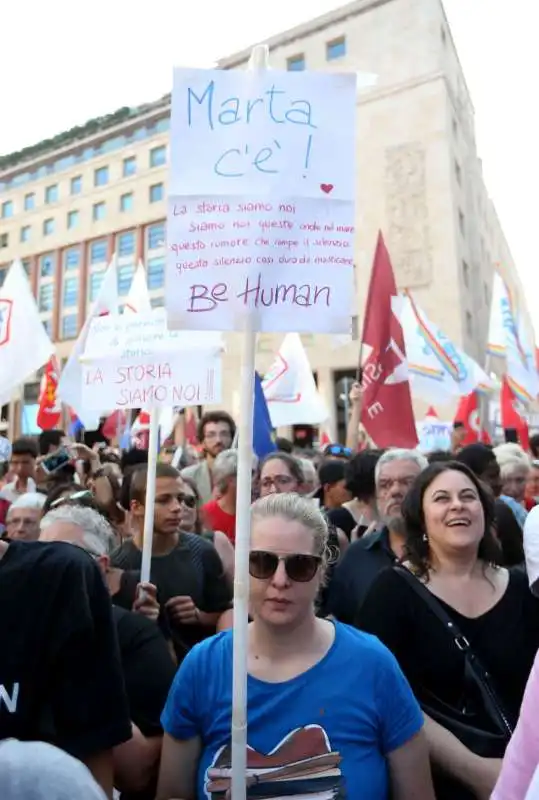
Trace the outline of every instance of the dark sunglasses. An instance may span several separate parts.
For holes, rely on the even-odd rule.
[[[253,578],[264,580],[271,578],[277,570],[280,561],[283,561],[286,573],[290,580],[301,583],[311,581],[314,577],[322,561],[320,556],[304,554],[296,554],[284,556],[279,556],[273,552],[263,551],[251,551],[249,554],[249,573]]]
[[[332,445],[329,445],[325,448],[324,453],[325,455],[329,455],[345,457],[351,457],[352,453],[351,448],[342,446],[343,445],[336,444]]]
[[[176,496],[179,503],[183,503],[186,507],[191,508],[195,508],[197,502],[197,498],[193,495],[180,493]]]

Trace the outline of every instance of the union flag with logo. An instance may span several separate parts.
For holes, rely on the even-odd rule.
[[[39,407],[37,415],[37,424],[43,430],[50,430],[58,427],[61,416],[61,404],[57,394],[59,378],[59,367],[56,357],[52,356],[47,363],[45,367],[41,382],[39,401]]]

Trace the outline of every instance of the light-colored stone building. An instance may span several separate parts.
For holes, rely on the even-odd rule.
[[[353,376],[357,365],[362,317],[377,231],[384,230],[399,287],[408,288],[429,317],[472,356],[483,363],[494,265],[496,262],[524,308],[523,292],[501,226],[485,187],[475,141],[474,110],[441,0],[357,0],[268,40],[273,69],[354,71],[377,74],[376,86],[358,95],[357,178],[357,246],[356,259],[357,311],[354,340],[336,350],[333,337],[303,336],[318,383],[331,408],[334,431],[342,425],[342,412],[336,399],[336,383],[345,376]],[[43,316],[65,358],[100,282],[106,262],[115,248],[120,256],[120,290],[125,296],[137,259],[145,261],[154,304],[163,304],[164,228],[169,97],[137,109],[125,109],[0,160],[0,263],[5,267],[15,256],[25,259]],[[239,337],[230,335],[225,372],[225,406],[237,412]],[[260,335],[256,365],[264,372],[272,360],[281,336]],[[224,58],[218,65],[226,69],[245,67],[249,50]],[[34,389],[27,391],[27,403],[36,395]],[[418,416],[425,409],[418,403]]]

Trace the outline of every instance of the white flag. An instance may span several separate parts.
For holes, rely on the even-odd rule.
[[[123,314],[132,314],[137,313],[142,314],[151,312],[152,308],[149,294],[147,286],[146,273],[144,267],[140,261],[134,274],[129,292],[125,302],[124,310]]]
[[[449,399],[467,395],[477,389],[484,391],[493,388],[493,382],[479,365],[452,342],[426,315],[408,295],[401,298],[401,308],[399,316],[404,335],[410,382],[413,394],[432,404],[443,403]]]
[[[84,351],[91,320],[95,317],[110,314],[117,315],[119,311],[116,256],[114,256],[105,274],[96,299],[63,370],[59,381],[58,392],[61,401],[71,407],[87,430],[95,430],[99,425],[99,415],[94,411],[84,409],[83,385],[83,371],[80,359]]]
[[[273,427],[300,424],[316,425],[327,420],[329,416],[326,405],[318,391],[309,362],[299,335],[295,333],[290,333],[285,336],[275,361],[265,376],[262,385]]]
[[[49,337],[40,318],[38,308],[27,277],[21,262],[17,260],[13,262],[0,292],[0,404],[9,402],[12,392],[16,388],[47,362],[54,353],[54,346]]]
[[[499,274],[495,273],[494,278],[487,349],[490,355],[505,357],[506,361],[506,375],[511,388],[516,398],[525,405],[534,401],[539,393],[539,376],[536,368],[534,348],[528,338],[523,321],[510,290],[508,286]]]

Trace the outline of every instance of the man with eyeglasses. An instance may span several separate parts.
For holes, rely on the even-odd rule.
[[[192,480],[196,486],[201,505],[208,503],[213,497],[213,491],[215,483],[213,472],[214,463],[219,454],[231,448],[236,430],[235,422],[230,415],[223,411],[212,411],[203,415],[198,428],[198,438],[203,450],[203,460],[194,465],[186,467],[182,470],[182,475]]]
[[[32,541],[36,541],[39,537],[39,522],[42,510],[46,500],[45,495],[37,492],[27,492],[19,497],[8,509],[6,517],[6,537],[11,540]]]
[[[330,583],[326,610],[342,622],[353,625],[357,614],[374,580],[382,570],[392,565],[404,555],[405,532],[401,511],[402,503],[407,492],[419,474],[428,464],[427,459],[416,450],[392,449],[385,452],[377,462],[375,470],[376,502],[380,523],[377,528],[350,545],[339,562]]]
[[[201,536],[180,531],[185,485],[178,471],[172,466],[159,463],[156,469],[153,542],[152,547],[151,580],[156,587],[178,660],[182,660],[193,645],[215,632],[219,617],[231,607],[231,590],[220,559],[212,543]],[[126,570],[140,570],[142,561],[143,536],[147,478],[147,467],[139,467],[132,473],[130,491],[130,507],[134,536],[122,544],[112,556],[113,566]]]

